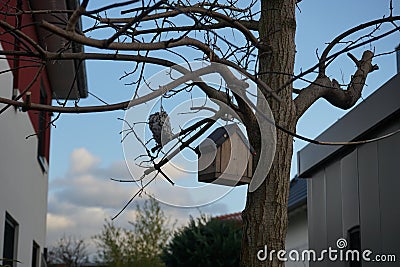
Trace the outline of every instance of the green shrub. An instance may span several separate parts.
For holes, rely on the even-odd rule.
[[[161,257],[167,267],[185,267],[189,266],[216,267],[220,266],[222,267],[239,266],[242,230],[240,222],[229,220],[219,220],[215,219],[207,220],[204,216],[196,220],[191,219],[188,225],[176,232],[171,240],[164,249]]]

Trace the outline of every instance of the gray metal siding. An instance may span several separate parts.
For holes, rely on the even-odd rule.
[[[359,199],[358,195],[359,187],[358,183],[357,162],[357,151],[353,151],[353,152],[341,159],[342,164],[342,168],[340,178],[342,181],[342,194],[337,196],[340,200],[341,197],[342,213],[342,236],[338,236],[337,238],[347,238],[347,231],[356,226],[360,224],[359,217]]]
[[[395,254],[397,258],[397,263],[385,263],[385,266],[397,266],[400,259],[400,210],[397,206],[400,202],[400,133],[391,137],[372,143],[363,145],[351,152],[326,165],[313,174],[308,181],[309,242],[310,248],[320,251],[329,247],[336,248],[336,239],[341,238],[347,238],[348,231],[355,226],[360,225],[362,249],[370,249],[374,254]],[[346,263],[338,261],[330,262],[310,262],[310,267],[333,266],[346,266]],[[396,122],[392,122],[383,130],[376,134],[382,135],[400,128],[400,119]],[[382,263],[370,262],[362,264],[368,267],[383,265]]]
[[[398,205],[400,202],[400,177],[399,173],[400,157],[400,134],[396,135],[378,142],[378,165],[380,198],[381,224],[382,253],[396,253],[399,261],[400,261],[400,246],[399,242],[400,236],[400,209]],[[386,130],[390,132],[399,128],[397,124],[396,126]]]
[[[313,249],[318,252],[326,248],[327,240],[327,227],[326,208],[325,175],[324,170],[315,174],[314,179],[309,181],[308,186],[308,196],[309,210],[308,217],[309,239],[309,243],[310,249]],[[326,266],[326,263],[319,262],[320,266]],[[310,266],[312,266],[312,262],[310,262]]]
[[[342,219],[341,198],[337,196],[341,195],[341,178],[340,180],[341,166],[340,161],[338,161],[329,166],[325,169],[326,197],[326,212],[327,220],[326,218],[328,232],[327,233],[327,245],[335,248],[336,240],[343,235],[342,234],[341,223]]]
[[[376,190],[379,188],[378,159],[377,149],[378,151],[378,143],[372,143],[361,146],[358,150],[359,181],[360,216],[360,221],[362,222],[361,231],[361,245],[362,249],[369,249],[378,253],[382,251],[381,241],[380,202],[380,190]],[[377,264],[372,262],[365,263],[365,267],[377,266]]]
[[[325,169],[326,197],[326,207],[327,239],[327,244],[325,248],[331,247],[336,250],[336,242],[338,238],[342,237],[342,201],[340,197],[342,192],[341,169],[341,162],[337,161],[330,165]],[[327,261],[327,266],[338,266],[336,262]]]

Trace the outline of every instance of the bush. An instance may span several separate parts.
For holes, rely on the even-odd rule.
[[[215,219],[207,220],[204,216],[196,220],[191,219],[188,225],[176,232],[171,240],[164,249],[161,257],[167,267],[185,267],[189,266],[216,267],[221,266],[225,267],[232,266],[239,266],[242,230],[239,222],[230,220],[219,220]]]

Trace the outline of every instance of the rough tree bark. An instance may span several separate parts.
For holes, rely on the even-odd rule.
[[[263,185],[254,192],[247,195],[247,203],[242,215],[244,230],[241,257],[241,265],[246,267],[255,266],[284,266],[284,263],[279,261],[275,254],[271,261],[267,260],[262,263],[257,257],[257,252],[267,246],[269,251],[273,250],[277,251],[285,248],[285,241],[287,226],[287,207],[289,187],[293,137],[277,130],[277,144],[275,157],[270,171]],[[296,28],[295,13],[295,0],[263,0],[261,6],[261,16],[259,28],[260,39],[264,48],[259,53],[259,60],[261,79],[273,88],[280,88],[291,78],[287,73],[293,73],[295,52],[295,32]],[[295,131],[296,117],[296,111],[292,99],[292,87],[288,86],[278,93],[283,101],[279,102],[269,97],[268,99],[275,121],[286,128]],[[259,154],[260,149],[259,138],[250,133],[250,141]],[[262,92],[267,96],[267,92]]]

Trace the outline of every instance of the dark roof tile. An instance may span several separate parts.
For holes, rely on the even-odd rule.
[[[237,133],[240,138],[243,142],[249,149],[252,154],[256,153],[255,152],[253,148],[249,143],[249,142],[246,137],[237,125],[236,123],[235,123],[220,127],[213,131],[207,138],[212,140],[215,144],[217,148],[221,146],[227,139],[227,138],[235,133]],[[196,149],[198,150],[198,146]]]

